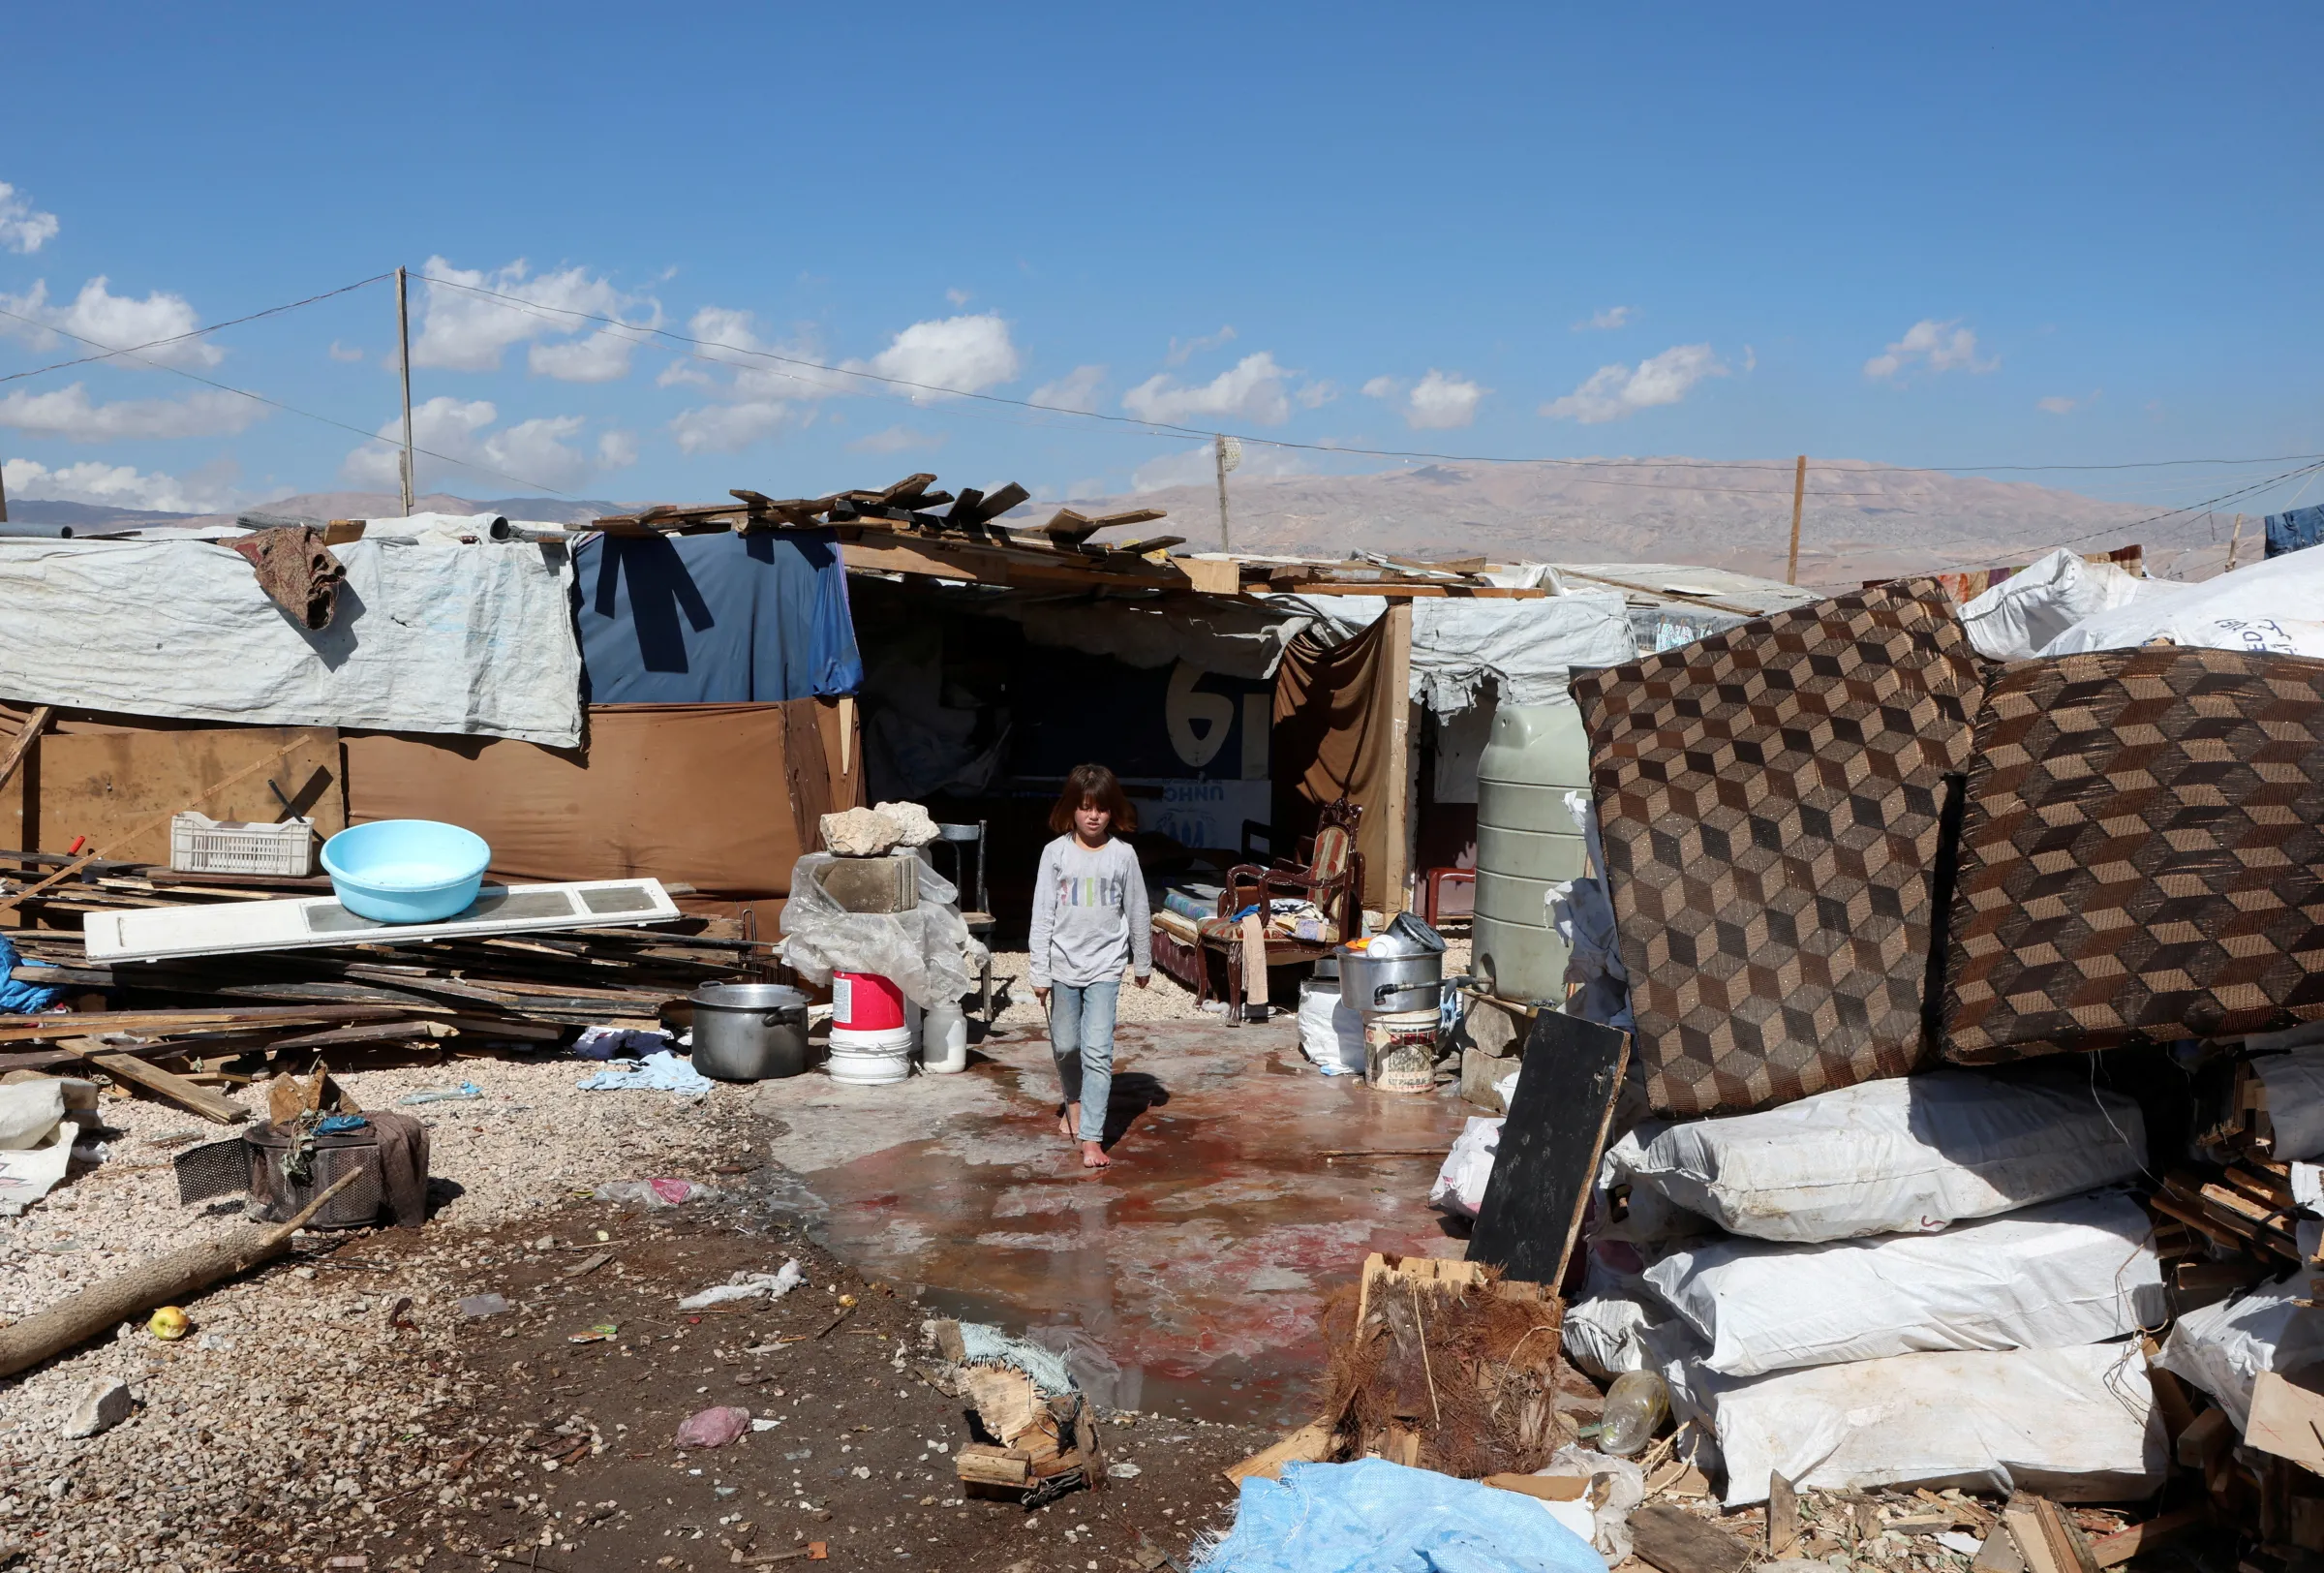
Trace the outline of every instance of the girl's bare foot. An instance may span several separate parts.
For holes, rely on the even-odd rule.
[[[1103,1169],[1111,1166],[1111,1160],[1099,1142],[1086,1140],[1081,1143],[1083,1167],[1089,1169]]]
[[[1070,1142],[1077,1137],[1080,1111],[1080,1103],[1076,1102],[1068,1104],[1058,1117],[1058,1126],[1060,1134]]]

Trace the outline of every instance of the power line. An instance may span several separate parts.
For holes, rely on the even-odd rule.
[[[474,285],[421,273],[422,281],[493,300],[528,314],[566,317],[622,329],[631,335],[656,337],[698,351],[713,350],[753,357],[827,377],[853,378],[888,386],[1108,422],[1150,435],[1209,441],[1221,433],[1213,429],[1055,405],[915,381],[749,347],[697,338],[661,327],[570,308],[559,307]],[[1463,454],[1424,450],[1405,450],[1313,443],[1231,432],[1238,441],[1283,449],[1447,462],[1548,466],[1586,469],[1671,468],[1790,472],[1793,465],[1750,461],[1728,462],[1685,459],[1585,459]],[[1824,468],[1908,474],[1949,474],[1965,472],[2021,473],[2130,470],[2202,464],[2262,464],[2324,459],[2324,453],[2240,458],[2202,457],[2093,464],[1905,466],[1854,461]],[[794,378],[814,386],[833,386],[794,371]],[[732,365],[715,355],[692,354],[689,357]],[[1819,496],[1870,496],[1878,493],[1820,492]],[[1768,491],[1765,495],[1789,495],[1789,487]],[[1739,489],[1684,487],[1688,490]]]
[[[267,406],[357,435],[368,442],[387,442],[378,433],[180,368],[145,358],[134,349],[114,349],[79,334],[0,307],[0,316],[22,322],[105,352],[104,355],[87,357],[93,359],[126,356],[138,362]],[[467,459],[415,447],[414,451],[465,468],[567,498],[577,494]]]
[[[224,329],[284,313],[375,284],[393,276],[391,271],[295,301],[255,312],[243,317],[207,324],[190,331],[118,350],[107,350],[98,355],[81,356],[24,371],[0,376],[0,383],[40,376],[53,371],[127,355],[135,357],[138,353],[191,340]],[[77,339],[75,335],[46,324],[37,324],[46,330]],[[34,322],[12,312],[6,314],[19,321]]]

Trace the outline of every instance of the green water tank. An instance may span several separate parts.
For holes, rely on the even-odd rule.
[[[1473,927],[1473,969],[1501,998],[1562,1001],[1569,949],[1551,925],[1545,898],[1549,886],[1586,873],[1586,845],[1564,799],[1569,790],[1589,790],[1588,743],[1576,706],[1499,706],[1479,767],[1477,875]]]

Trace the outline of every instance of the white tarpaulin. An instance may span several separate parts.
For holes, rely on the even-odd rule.
[[[1738,1381],[1713,1375],[1693,1365],[1672,1373],[1681,1408],[1710,1416],[1728,1472],[1727,1506],[1731,1509],[1766,1500],[1770,1471],[1780,1472],[1801,1490],[1842,1491],[1881,1485],[1956,1486],[2003,1496],[2022,1489],[2065,1501],[2125,1501],[2147,1497],[2161,1486],[2166,1465],[2166,1439],[2143,1359],[2135,1342],[2061,1349],[1921,1353],[1785,1373]]]
[[[1622,593],[1587,591],[1529,599],[1414,598],[1410,694],[1439,716],[1452,715],[1482,702],[1487,678],[1497,682],[1499,704],[1535,705],[1571,702],[1567,685],[1572,669],[1610,666],[1637,659],[1639,650]],[[1379,596],[1268,596],[1269,606],[1315,619],[1317,632],[1333,638],[1350,638],[1381,617],[1389,602]]]
[[[2297,1273],[2281,1281],[2181,1315],[2162,1346],[2156,1365],[2197,1385],[2228,1412],[2239,1434],[2248,1426],[2254,1384],[2262,1371],[2291,1371],[2324,1358],[2324,1323],[2296,1302],[2307,1297],[2307,1275]]]
[[[2140,645],[2158,638],[2180,645],[2324,658],[2324,551],[2309,549],[2272,558],[2159,597],[2142,599],[2075,623],[2039,650],[2046,657]]]
[[[1904,1234],[1818,1245],[1779,1245],[1731,1238],[1673,1252],[1648,1269],[1645,1280],[1711,1347],[1703,1366],[1734,1377],[1923,1351],[2060,1347],[2106,1342],[2164,1318],[2163,1286],[2146,1212],[2124,1192],[2109,1192],[2056,1202],[1926,1235]]]
[[[18,540],[0,545],[0,692],[13,699],[129,714],[270,725],[304,725],[498,736],[563,748],[581,742],[580,655],[571,613],[572,566],[565,546],[518,541],[467,545],[369,539],[332,548],[348,571],[331,627],[310,633],[268,600],[248,561],[226,546],[199,540]]]
[[[2111,563],[2091,564],[2069,549],[2060,548],[1966,603],[1959,614],[1975,651],[1989,660],[2010,662],[2029,659],[2077,622],[2143,600],[2176,594],[2185,587],[2179,583],[2139,577]]]
[[[1951,1070],[1876,1081],[1819,1094],[1768,1111],[1675,1124],[1646,1144],[1630,1168],[1630,1179],[1652,1186],[1680,1208],[1708,1217],[1729,1232],[1769,1240],[1815,1242],[1891,1232],[1931,1232],[1962,1218],[1992,1216],[2128,1180],[2139,1171],[2146,1147],[2138,1104],[2108,1090],[2039,1086]]]

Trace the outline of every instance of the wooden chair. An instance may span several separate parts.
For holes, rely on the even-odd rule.
[[[1255,904],[1262,905],[1280,896],[1309,901],[1325,913],[1328,925],[1324,939],[1309,941],[1268,932],[1264,940],[1265,963],[1271,967],[1316,960],[1329,953],[1344,939],[1361,933],[1363,860],[1355,844],[1362,808],[1343,798],[1324,807],[1316,834],[1300,842],[1295,859],[1278,859],[1269,865],[1240,864],[1228,871],[1217,915],[1201,921],[1198,927],[1202,953],[1219,952],[1227,963],[1229,1021],[1237,1025],[1245,1018],[1243,931],[1235,914]],[[1208,999],[1208,965],[1198,965],[1198,1003]]]

